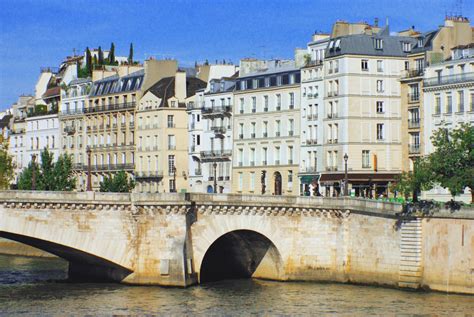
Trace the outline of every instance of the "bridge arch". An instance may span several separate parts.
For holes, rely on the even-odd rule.
[[[285,269],[285,239],[281,239],[283,233],[262,217],[258,219],[250,219],[251,217],[243,217],[222,215],[217,217],[200,217],[197,223],[193,224],[191,231],[193,251],[194,269],[198,276],[198,281],[202,283],[229,278],[241,278],[250,277],[277,280],[286,280]]]

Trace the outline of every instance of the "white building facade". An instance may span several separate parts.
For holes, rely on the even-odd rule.
[[[425,153],[429,154],[433,152],[434,148],[430,138],[436,130],[441,128],[452,129],[457,127],[463,122],[474,126],[474,44],[462,46],[453,49],[451,60],[429,66],[425,70],[423,92],[424,90],[424,101],[425,109],[424,114],[425,130],[424,128]],[[451,200],[451,196],[448,190],[440,187],[437,187],[429,191],[423,193],[424,198],[445,201]],[[470,202],[471,197],[469,189],[466,189],[465,193],[460,195],[459,199],[466,202]]]

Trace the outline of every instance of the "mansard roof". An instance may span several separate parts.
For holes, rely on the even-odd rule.
[[[144,93],[150,92],[162,100],[159,107],[168,107],[168,99],[175,96],[175,76],[171,77],[167,77],[163,78],[156,83]],[[195,95],[197,90],[205,88],[207,84],[203,81],[197,78],[193,77],[186,77],[186,98]],[[184,108],[186,107],[184,103],[179,103],[178,106]]]

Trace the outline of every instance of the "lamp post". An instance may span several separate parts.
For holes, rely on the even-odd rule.
[[[92,191],[91,172],[91,150],[90,146],[87,146],[86,152],[87,156],[87,189],[85,190],[89,191]]]
[[[344,156],[345,166],[345,175],[344,192],[344,196],[348,196],[348,175],[347,166],[348,156],[346,152]]]
[[[213,192],[216,193],[217,193],[217,163],[215,162],[213,163],[214,173],[214,188]]]
[[[36,190],[36,158],[36,154],[33,154],[32,157],[32,184],[31,188],[32,190]]]

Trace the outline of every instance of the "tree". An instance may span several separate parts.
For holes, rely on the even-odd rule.
[[[88,76],[91,76],[92,74],[92,67],[93,69],[92,62],[92,58],[91,53],[89,48],[87,46],[86,51],[86,65]]]
[[[13,178],[13,162],[12,158],[8,152],[8,144],[6,140],[4,140],[2,135],[0,135],[0,189],[9,189],[10,182]]]
[[[130,47],[129,52],[128,61],[129,65],[132,65],[133,63],[133,43],[130,43]]]
[[[36,181],[36,190],[55,191],[71,191],[75,188],[76,180],[73,175],[72,166],[72,159],[69,155],[65,154],[60,155],[57,162],[53,163],[54,155],[45,148],[40,154],[41,164],[35,163],[35,165],[31,162],[20,174],[18,182],[18,188],[21,190],[32,190],[32,182],[33,168],[35,169]]]
[[[104,63],[104,59],[103,52],[101,48],[101,46],[99,46],[98,51],[98,65],[103,65]]]
[[[393,185],[391,189],[398,192],[402,193],[407,201],[411,194],[413,202],[417,202],[419,193],[423,190],[430,190],[433,186],[434,177],[429,167],[427,158],[419,158],[414,162],[414,166],[413,171],[408,172],[404,172],[400,175],[398,177],[396,181]]]
[[[104,179],[100,184],[100,192],[130,192],[135,186],[135,182],[131,179],[129,180],[127,175],[124,171],[120,171],[114,176],[108,176],[104,177]]]
[[[111,46],[108,58],[108,64],[110,65],[114,65],[116,64],[115,55],[115,46],[113,42],[112,41]]]
[[[467,124],[462,124],[456,128],[449,131],[444,127],[436,131],[431,138],[433,144],[435,148],[434,152],[429,155],[429,165],[432,172],[435,177],[435,181],[445,188],[448,188],[453,197],[459,195],[468,187],[471,189],[471,202],[474,203],[474,126]]]

